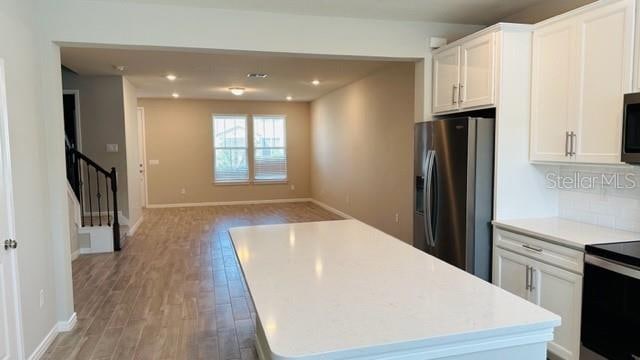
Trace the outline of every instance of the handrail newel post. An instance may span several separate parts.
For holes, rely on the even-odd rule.
[[[112,228],[113,232],[114,250],[116,251],[121,251],[120,242],[120,232],[118,214],[117,184],[117,175],[115,167],[112,167],[110,173],[111,186],[113,198],[113,223]]]

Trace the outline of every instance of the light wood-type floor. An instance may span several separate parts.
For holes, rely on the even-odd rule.
[[[226,206],[145,210],[144,222],[133,237],[128,239],[122,251],[114,254],[83,255],[73,262],[74,303],[79,321],[73,331],[59,334],[46,352],[45,359],[257,359],[254,343],[255,329],[255,313],[227,231],[230,227],[252,225],[341,219],[337,216],[311,203],[286,203],[282,204]]]

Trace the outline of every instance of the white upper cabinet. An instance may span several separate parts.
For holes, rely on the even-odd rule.
[[[496,30],[478,36],[472,35],[468,41],[464,39],[435,52],[433,56],[433,86],[432,93],[433,113],[442,113],[491,106],[495,104],[496,60]]]
[[[532,52],[533,56],[531,107],[531,153],[532,159],[542,161],[570,161],[569,154],[569,124],[571,120],[577,90],[576,81],[572,68],[575,62],[575,27],[571,21],[557,23],[534,31]]]
[[[633,39],[635,0],[620,0],[599,2],[542,23],[534,30],[533,47],[530,157],[531,161],[551,161],[613,164],[620,163],[620,155],[623,94],[631,91],[633,69]]]
[[[459,78],[460,58],[460,51],[459,47],[455,47],[434,55],[433,61],[433,112],[442,112],[454,110],[458,108],[458,100],[459,94],[458,87],[460,82]]]
[[[460,107],[465,108],[475,107],[494,104],[495,90],[495,39],[495,33],[490,33],[485,35],[471,40],[461,45],[461,62],[460,75],[461,79],[460,88]]]
[[[578,26],[581,37],[578,43],[579,61],[577,66],[580,92],[578,112],[571,129],[576,133],[574,149],[576,161],[592,163],[620,163],[620,157],[623,111],[623,95],[631,91],[633,67],[632,63],[633,55],[634,0],[618,2],[589,12],[578,18]]]

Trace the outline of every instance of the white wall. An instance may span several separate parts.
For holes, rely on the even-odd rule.
[[[123,90],[124,118],[126,149],[127,185],[128,201],[128,215],[129,225],[132,226],[141,218],[142,214],[141,200],[142,194],[140,190],[139,173],[139,160],[137,110],[137,98],[136,89],[125,76],[122,80]]]
[[[56,289],[54,279],[54,260],[51,255],[53,250],[52,221],[50,214],[47,156],[48,150],[45,146],[47,135],[45,120],[50,118],[42,115],[38,100],[45,94],[41,91],[39,55],[37,45],[33,2],[28,0],[2,0],[0,6],[0,57],[4,59],[6,69],[9,130],[12,161],[16,230],[16,238],[19,244],[17,251],[18,259],[25,354],[29,355],[56,323]],[[67,217],[66,188],[61,186],[60,194],[64,200],[57,208],[63,216]],[[68,238],[58,236],[56,240],[69,252]],[[70,271],[70,262],[59,264],[60,274]],[[63,162],[63,136],[60,137],[59,161]],[[41,288],[45,294],[45,303],[42,308],[39,304],[39,295]],[[61,104],[62,95],[55,99]],[[60,173],[64,177],[64,163]],[[69,227],[65,218],[63,226]]]
[[[438,23],[410,22],[310,16],[256,12],[223,10],[208,8],[145,4],[141,3],[67,0],[51,1],[42,0],[42,20],[50,39],[65,42],[115,44],[137,46],[188,47],[193,48],[279,52],[311,54],[423,58],[429,36],[442,36],[454,39],[479,29],[480,26]]]

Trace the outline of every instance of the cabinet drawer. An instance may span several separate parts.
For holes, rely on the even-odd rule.
[[[584,259],[584,253],[570,248],[558,245],[542,240],[504,230],[495,227],[494,236],[494,244],[498,247],[512,251],[543,262],[581,274],[583,273]]]

